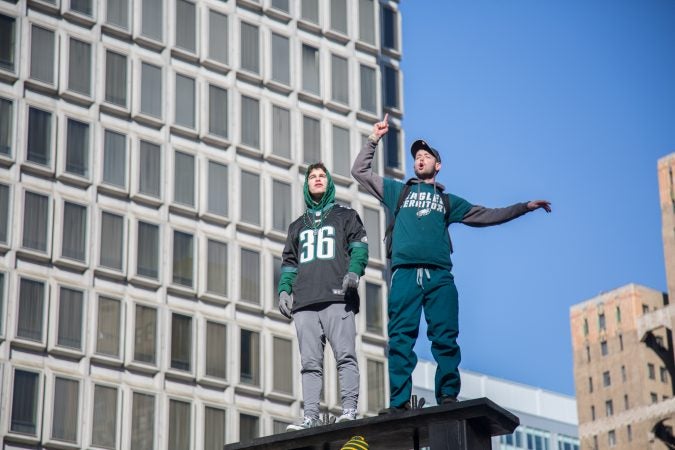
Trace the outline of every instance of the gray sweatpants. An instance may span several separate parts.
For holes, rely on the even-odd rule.
[[[336,361],[340,384],[342,405],[343,409],[357,409],[359,390],[359,372],[355,349],[356,330],[354,312],[344,303],[328,303],[296,311],[293,315],[297,333],[301,358],[301,369],[305,416],[318,418],[321,391],[323,386],[323,361],[326,338],[331,346]]]

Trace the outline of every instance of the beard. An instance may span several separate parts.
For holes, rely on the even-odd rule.
[[[426,168],[420,171],[417,166],[415,166],[414,171],[415,174],[418,179],[425,180],[434,178],[434,177],[436,173],[433,167]]]

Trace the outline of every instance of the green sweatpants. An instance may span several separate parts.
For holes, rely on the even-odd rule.
[[[435,378],[435,395],[439,403],[442,396],[457,396],[460,389],[460,377],[458,367],[461,358],[460,349],[457,343],[458,331],[458,295],[453,276],[447,269],[427,267],[399,267],[393,272],[389,296],[388,309],[390,407],[400,407],[410,399],[412,387],[412,373],[418,360],[413,350],[418,335],[420,316],[423,308],[428,327],[427,334],[431,344],[432,355],[437,363]]]

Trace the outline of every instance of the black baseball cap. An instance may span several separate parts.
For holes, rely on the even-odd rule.
[[[426,141],[420,139],[413,142],[410,149],[411,154],[413,158],[415,158],[417,151],[422,149],[427,151],[433,155],[440,164],[441,160],[440,153],[434,148],[428,145]]]

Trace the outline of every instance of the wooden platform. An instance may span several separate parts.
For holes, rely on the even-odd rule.
[[[491,436],[511,434],[519,424],[519,418],[486,398],[481,398],[448,405],[438,406],[367,418],[336,424],[332,424],[305,430],[282,433],[255,439],[249,442],[224,445],[224,450],[237,450],[241,449],[256,450],[339,450],[352,436],[359,435],[364,437],[371,450],[405,450],[429,447],[433,450],[491,450]]]

